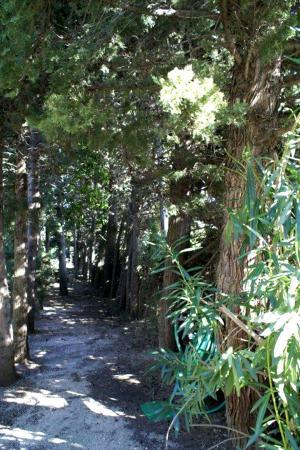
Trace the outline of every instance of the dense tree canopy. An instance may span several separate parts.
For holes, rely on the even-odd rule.
[[[299,254],[300,236],[299,145],[299,2],[290,0],[161,0],[154,2],[139,0],[84,1],[80,0],[7,0],[0,5],[0,101],[1,107],[0,222],[0,385],[12,383],[15,377],[14,361],[23,361],[30,355],[27,334],[34,331],[35,310],[41,309],[51,276],[59,278],[61,296],[67,295],[70,274],[91,284],[102,298],[109,299],[132,318],[146,318],[156,331],[157,364],[164,367],[163,381],[176,386],[162,410],[176,428],[183,415],[188,426],[205,414],[207,397],[225,396],[227,426],[236,449],[250,447],[297,449],[300,437],[299,396],[300,329],[299,324],[300,290]],[[204,340],[211,342],[210,350],[202,350]]]

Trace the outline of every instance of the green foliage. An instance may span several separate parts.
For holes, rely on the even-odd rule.
[[[19,81],[22,77],[31,82],[35,82],[39,74],[37,61],[34,57],[33,52],[34,46],[39,40],[38,35],[39,31],[36,27],[37,23],[37,18],[41,19],[42,7],[46,6],[46,2],[41,1],[37,2],[14,0],[1,2],[0,13],[1,30],[0,35],[1,47],[0,70],[0,92],[6,96],[12,98],[18,95],[21,87]]]
[[[208,335],[215,336],[219,326],[230,309],[231,302],[237,300],[216,291],[214,287],[204,281],[200,270],[196,268],[194,273],[183,268],[179,261],[180,252],[172,248],[170,256],[179,280],[167,288],[164,298],[170,302],[169,316],[175,326],[177,341],[187,338],[186,347],[177,354],[163,350],[157,354],[158,366],[162,367],[162,381],[175,386],[169,401],[175,404],[175,411],[178,416],[183,415],[186,426],[191,426],[195,416],[206,415],[205,400],[208,396],[214,396],[221,389],[227,397],[234,391],[239,395],[242,388],[249,387],[257,393],[258,399],[253,408],[257,421],[247,445],[257,442],[260,448],[271,448],[296,449],[300,438],[299,396],[300,364],[300,270],[299,261],[300,199],[299,182],[300,164],[296,154],[297,136],[292,134],[280,161],[263,164],[259,161],[250,161],[248,165],[246,190],[244,207],[240,214],[231,214],[233,228],[237,229],[236,238],[244,239],[242,258],[248,258],[248,267],[244,282],[244,291],[239,300],[248,312],[243,318],[244,324],[235,318],[248,333],[249,341],[245,348],[237,350],[230,348],[223,353],[210,348],[206,359],[196,343]],[[257,187],[257,170],[260,174],[260,183]],[[260,194],[257,198],[257,188]]]
[[[170,113],[173,119],[174,131],[178,133],[182,129],[189,127],[195,137],[197,137],[205,141],[209,141],[212,137],[213,132],[216,126],[216,115],[220,108],[224,107],[225,102],[222,94],[211,77],[198,78],[190,64],[183,69],[176,68],[169,72],[166,80],[162,79],[160,81],[161,86],[160,99],[165,110]]]
[[[158,189],[165,199],[168,186],[178,184],[187,177],[191,181],[184,199],[166,201],[171,213],[181,210],[193,215],[192,243],[216,238],[220,222],[220,195],[223,191],[225,127],[246,125],[248,108],[243,87],[231,85],[234,61],[234,46],[240,54],[240,70],[245,70],[245,83],[260,65],[275,61],[284,50],[286,42],[297,37],[299,16],[292,8],[297,2],[288,0],[274,0],[233,2],[222,15],[220,9],[230,3],[213,0],[202,2],[208,13],[192,19],[174,16],[172,8],[163,18],[160,12],[168,8],[166,1],[97,2],[49,0],[4,0],[0,7],[0,36],[1,48],[0,71],[1,117],[11,136],[25,120],[43,131],[51,147],[43,162],[42,196],[46,222],[54,231],[57,225],[52,219],[60,193],[67,235],[79,230],[83,241],[100,234],[107,220],[110,196],[118,197],[116,218],[123,217],[128,201],[131,180],[136,179],[147,186],[148,205],[141,202],[141,211],[138,274],[146,273],[169,252],[178,281],[167,289],[166,296],[171,305],[170,316],[175,326],[179,353],[162,352],[159,359],[164,366],[163,381],[175,385],[170,402],[152,404],[148,414],[154,409],[158,415],[183,413],[187,427],[194,415],[207,414],[206,400],[222,389],[227,395],[248,386],[260,392],[261,398],[255,406],[257,423],[251,439],[271,448],[278,430],[281,435],[278,445],[293,447],[293,440],[299,437],[298,401],[299,389],[299,328],[296,319],[299,313],[300,210],[299,203],[299,161],[285,153],[280,163],[251,160],[252,149],[247,148],[244,155],[247,166],[235,161],[247,179],[244,208],[238,213],[229,211],[231,219],[227,230],[228,240],[239,238],[244,240],[241,257],[249,262],[242,295],[237,298],[224,297],[208,282],[205,267],[186,270],[179,261],[181,256],[176,247],[166,250],[164,236],[157,231],[157,221],[149,221],[158,214]],[[250,331],[249,348],[237,351],[218,352],[215,345],[217,330],[224,317],[219,309],[240,301],[249,313],[245,318]],[[47,258],[40,265],[38,277],[42,299],[46,281],[51,278],[51,264]],[[191,5],[187,0],[171,0],[170,7],[192,14],[201,2]],[[293,68],[300,58],[295,54],[283,57],[284,75],[298,73]],[[12,241],[6,236],[9,272],[12,272]],[[233,88],[240,100],[229,106],[224,95],[231,95]],[[165,149],[164,159],[156,165],[158,141]],[[282,94],[278,100],[283,111],[289,100]],[[127,236],[120,240],[124,259]],[[294,86],[291,97],[297,102],[298,89]],[[260,345],[254,346],[253,333],[259,337]],[[147,15],[157,8],[159,14]],[[12,221],[5,211],[7,223]]]

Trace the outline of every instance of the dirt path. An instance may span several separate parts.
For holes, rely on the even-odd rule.
[[[30,340],[32,362],[26,367],[18,367],[22,378],[10,389],[0,389],[0,449],[52,449],[155,450],[164,449],[166,425],[148,423],[141,413],[139,407],[142,402],[149,400],[157,388],[148,379],[148,384],[143,381],[145,377],[144,372],[148,364],[146,351],[141,351],[141,339],[143,339],[143,325],[136,322],[126,324],[113,315],[102,302],[98,301],[89,289],[78,285],[64,302],[54,290],[37,324],[38,332]],[[206,450],[214,443],[221,441],[223,436],[219,431],[209,429],[195,435],[182,434],[178,440],[173,440],[170,444],[170,449],[195,450]]]

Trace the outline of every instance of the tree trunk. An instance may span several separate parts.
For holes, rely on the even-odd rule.
[[[239,175],[242,165],[246,162],[245,149],[252,156],[256,157],[270,153],[275,147],[278,141],[278,127],[277,116],[281,86],[281,61],[278,59],[269,64],[262,64],[260,58],[259,51],[244,44],[244,54],[236,55],[231,86],[229,103],[233,105],[238,102],[245,102],[248,106],[248,112],[243,126],[237,127],[231,126],[228,133],[226,146],[230,159],[227,165],[228,169],[225,175],[225,195],[224,204],[225,210],[224,229],[220,244],[220,253],[217,274],[217,285],[221,292],[234,296],[237,300],[231,310],[242,318],[243,312],[239,304],[241,297],[246,261],[239,261],[241,243],[232,236],[229,242],[226,238],[226,228],[228,221],[227,210],[238,211],[243,201],[245,175]],[[250,389],[246,388],[241,390],[239,397],[235,391],[226,399],[226,413],[228,426],[240,432],[251,434],[251,428],[255,421],[255,416],[250,412],[255,398]],[[248,340],[232,321],[225,319],[225,327],[220,334],[220,347],[223,352],[231,347],[234,351],[245,346]],[[245,443],[245,439],[240,438],[235,441],[237,447],[242,447]],[[228,19],[227,12],[225,18],[223,10],[223,20]],[[236,161],[242,163],[237,166]],[[232,40],[231,45],[235,45]],[[237,433],[235,437],[240,437]]]
[[[82,250],[81,256],[82,262],[82,277],[84,281],[87,281],[88,279],[88,269],[87,250],[87,246],[85,240],[82,244],[81,248]]]
[[[116,295],[116,297],[118,301],[120,310],[125,311],[126,309],[126,290],[127,270],[125,261],[123,261],[123,265],[121,262],[122,267]]]
[[[236,306],[232,308],[233,312],[239,314],[241,311],[238,305],[243,283],[245,266],[243,262],[239,261],[241,242],[232,239],[229,243],[226,243],[225,233],[223,234],[220,246],[220,254],[217,272],[217,285],[221,292],[236,296]],[[253,426],[256,418],[250,414],[253,405],[254,399],[253,393],[247,388],[241,390],[240,396],[235,392],[226,398],[226,411],[227,423],[229,427],[249,435],[251,426]],[[220,343],[221,351],[225,351],[230,347],[237,350],[245,345],[244,342],[248,342],[248,337],[231,320],[224,319],[226,325],[220,334]],[[226,189],[226,196],[225,203],[228,208],[239,207],[244,189],[244,180],[240,175],[231,174],[225,177]],[[238,445],[243,447],[245,440],[239,438]],[[228,222],[228,216],[226,212],[225,224]]]
[[[139,223],[139,219],[138,215],[139,211],[139,185],[137,180],[132,180],[131,200],[129,206],[128,240],[127,255],[126,289],[126,309],[132,318],[138,318],[140,313],[139,294],[139,280],[137,271],[138,251]]]
[[[28,220],[28,290],[27,290],[29,310],[28,317],[28,332],[32,334],[35,330],[36,288],[36,277],[37,259],[39,250],[40,232],[40,185],[39,162],[39,158],[41,139],[39,132],[32,130],[29,137],[28,156],[28,160],[27,164],[28,168],[28,211],[29,215]]]
[[[138,212],[139,214],[139,189],[140,187],[137,180],[132,180],[131,193],[131,198],[128,209],[127,229],[125,234],[126,248],[125,253],[120,260],[120,274],[116,297],[119,301],[120,309],[126,310],[131,317],[135,318],[139,317],[141,310],[139,300],[139,279],[137,271],[138,253],[139,221]]]
[[[110,203],[109,214],[107,226],[106,239],[105,254],[103,272],[103,293],[104,297],[108,297],[110,293],[112,280],[113,268],[116,250],[116,245],[118,228],[117,224],[116,215],[116,209],[114,200],[111,195]]]
[[[169,349],[174,351],[178,350],[176,343],[173,326],[170,320],[167,318],[170,305],[167,300],[162,299],[159,303],[158,317],[159,337],[159,347]],[[182,212],[180,215],[174,215],[170,217],[169,223],[168,236],[167,236],[169,245],[173,245],[181,238],[185,236],[189,237],[190,229],[190,219],[188,215]],[[172,270],[165,270],[163,277],[163,286],[164,288],[176,282],[178,277]],[[178,247],[178,250],[182,249],[186,247],[186,242],[182,242],[184,243]],[[169,266],[169,260],[165,263]]]
[[[124,311],[126,310],[127,296],[127,285],[126,287],[127,279],[128,261],[128,257],[130,241],[130,214],[126,224],[126,229],[125,233],[124,242],[125,252],[121,255],[120,260],[120,275],[116,294],[116,298],[118,301],[120,309]]]
[[[91,227],[90,227],[88,243],[87,254],[88,277],[88,281],[91,282],[92,276],[93,255],[93,251],[95,238],[95,227],[96,225],[95,216],[93,216],[92,219]]]
[[[101,284],[101,276],[100,261],[101,261],[103,257],[103,253],[105,249],[104,246],[104,241],[102,237],[102,231],[104,230],[101,230],[101,234],[100,241],[98,244],[97,248],[95,261],[93,267],[93,274],[91,282],[93,287],[98,288],[96,289],[100,288]]]
[[[187,175],[180,178],[172,180],[170,184],[170,190],[169,194],[172,204],[176,206],[178,213],[170,217],[168,225],[168,232],[167,236],[168,244],[172,246],[181,238],[186,236],[188,241],[190,230],[190,218],[185,211],[184,202],[189,191],[190,187],[190,179]],[[178,350],[174,334],[174,329],[172,323],[167,317],[170,305],[167,300],[161,299],[158,306],[158,335],[159,347],[169,349],[174,351]],[[173,169],[176,171],[183,171],[186,167],[186,163],[184,150],[181,146],[174,150],[172,157]],[[163,287],[165,288],[175,282],[178,277],[170,270],[165,270],[163,276]],[[183,242],[179,247],[182,249],[189,245],[187,242]],[[170,265],[170,262],[167,258],[166,265]],[[183,255],[181,258],[181,263],[183,263]]]
[[[0,386],[6,386],[12,383],[15,379],[14,354],[13,332],[12,321],[11,301],[8,286],[5,261],[4,240],[3,208],[3,146],[0,150]]]
[[[83,249],[82,235],[82,231],[79,227],[77,230],[77,237],[76,241],[77,247],[77,262],[78,278],[83,272],[83,261],[82,257]]]
[[[78,277],[78,250],[77,233],[77,229],[75,225],[73,235],[73,256],[74,274],[74,278],[77,279]]]
[[[47,223],[45,226],[45,252],[48,253],[49,253],[50,249],[50,233],[49,226]]]
[[[119,276],[120,264],[120,249],[122,236],[124,228],[124,220],[122,217],[121,223],[119,227],[118,235],[116,245],[116,249],[113,264],[112,276],[110,294],[109,296],[111,300],[112,299],[116,292],[117,286],[117,281]]]
[[[26,161],[24,153],[19,148],[17,156],[17,165],[15,191],[16,199],[16,214],[15,223],[14,246],[14,273],[12,297],[13,297],[13,324],[14,332],[15,360],[18,362],[24,361],[28,355],[27,317],[28,313],[27,288],[27,219],[28,215],[27,204],[27,184]]]
[[[139,227],[137,213],[138,215],[138,206],[134,197],[131,203],[131,227],[129,248],[128,257],[127,282],[126,280],[127,296],[127,303],[126,301],[127,310],[131,317],[135,318],[139,317],[140,312],[139,295],[139,282],[137,270],[138,249],[138,245]]]
[[[64,296],[68,296],[68,277],[66,263],[66,244],[64,230],[63,210],[60,194],[58,196],[58,204],[56,210],[57,210],[58,226],[59,227],[56,233],[58,249],[59,261],[59,277],[60,291],[60,295]]]

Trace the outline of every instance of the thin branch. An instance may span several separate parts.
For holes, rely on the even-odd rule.
[[[263,340],[259,335],[252,330],[234,314],[226,307],[222,306],[218,308],[218,310],[229,318],[240,328],[247,334],[253,338],[258,344],[262,344]]]

